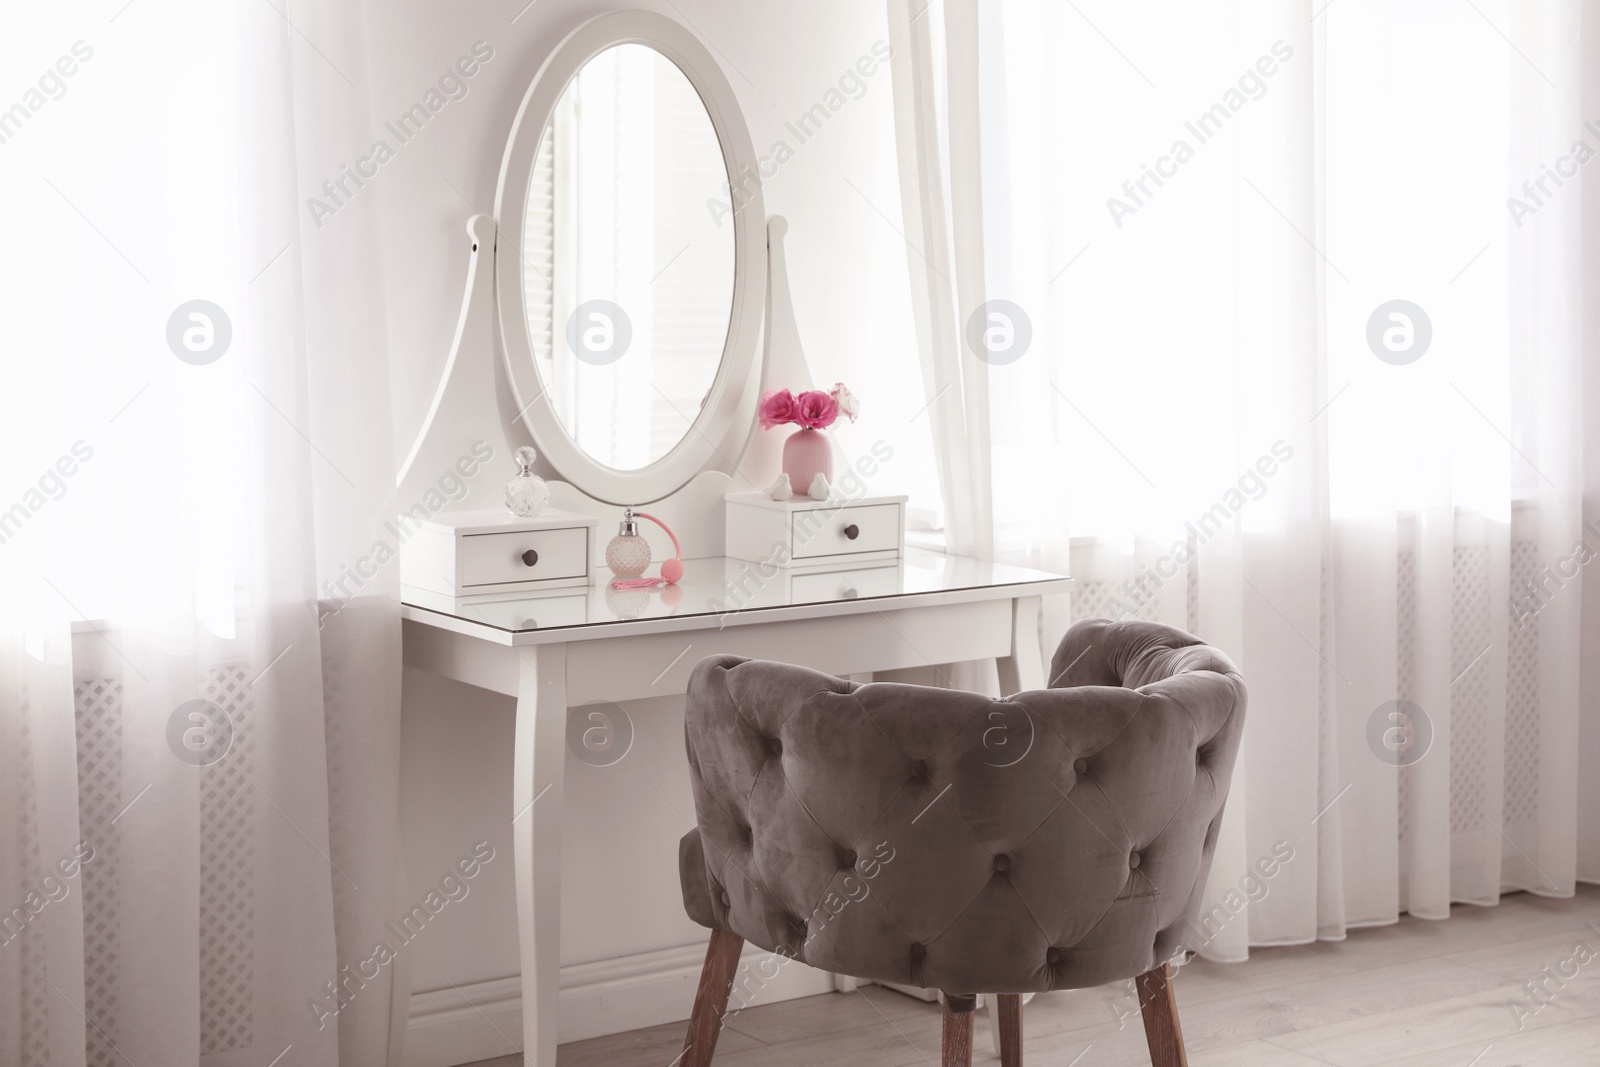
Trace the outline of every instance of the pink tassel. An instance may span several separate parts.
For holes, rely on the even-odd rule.
[[[610,583],[611,588],[621,590],[645,588],[650,588],[660,585],[672,584],[660,577],[649,577],[634,579],[615,579]]]

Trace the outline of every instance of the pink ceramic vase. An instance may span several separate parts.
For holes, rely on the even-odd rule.
[[[833,479],[832,452],[831,443],[825,434],[816,429],[804,428],[792,433],[785,442],[783,449],[783,471],[789,476],[792,492],[797,496],[805,496],[809,491],[817,473],[822,473],[832,485]]]

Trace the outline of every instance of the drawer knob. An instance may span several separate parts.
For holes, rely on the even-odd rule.
[[[532,567],[536,565],[538,561],[538,554],[534,549],[530,549],[521,554],[522,561],[527,567]]]
[[[850,524],[844,528],[843,533],[846,538],[852,540],[856,539],[859,535],[859,527],[855,524]]]

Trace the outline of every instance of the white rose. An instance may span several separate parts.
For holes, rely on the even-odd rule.
[[[841,383],[836,383],[832,394],[840,412],[854,422],[860,413],[860,401]]]

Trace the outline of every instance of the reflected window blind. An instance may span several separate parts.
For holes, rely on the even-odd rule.
[[[535,160],[523,232],[525,312],[538,371],[574,436],[591,454],[617,467],[639,467],[666,453],[681,439],[706,397],[710,368],[720,360],[726,336],[732,285],[707,285],[707,277],[728,278],[728,236],[712,229],[708,200],[725,199],[726,187],[707,187],[707,159],[720,161],[721,150],[698,96],[675,69],[651,62],[647,81],[618,63],[603,89],[592,92],[589,69],[557,108],[554,136],[543,139]],[[574,305],[593,298],[613,300],[627,311],[634,330],[631,349],[617,364],[602,368],[557,356]],[[604,167],[598,158],[573,159],[578,147],[615,133]],[[650,92],[652,99],[640,103],[637,90]]]

